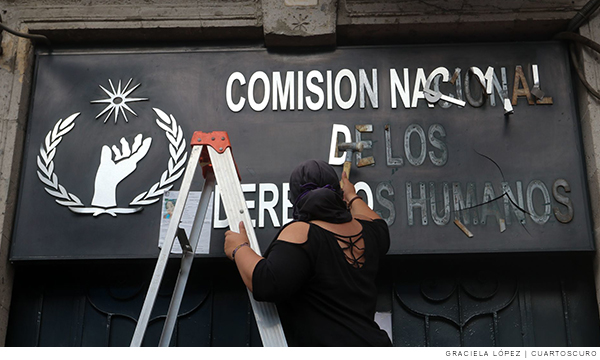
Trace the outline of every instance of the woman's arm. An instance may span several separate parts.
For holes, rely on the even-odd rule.
[[[225,239],[224,250],[227,257],[235,262],[242,279],[247,288],[252,292],[252,275],[257,263],[264,258],[254,252],[249,245],[243,245],[245,244],[249,244],[249,242],[244,224],[241,221],[239,225],[240,233],[238,233],[228,230],[225,234]],[[235,249],[235,258],[232,256]]]
[[[353,217],[365,217],[372,220],[377,219],[381,219],[381,217],[376,213],[359,197],[357,198],[356,190],[354,186],[349,180],[345,172],[343,172],[342,175],[342,181],[341,179],[344,200],[349,204],[349,209]]]
[[[281,295],[301,284],[307,273],[305,267],[309,265],[308,259],[302,250],[279,245],[275,246],[269,258],[262,265],[259,278],[261,282],[260,288],[269,293],[273,291]],[[250,291],[253,291],[253,277],[258,264],[264,258],[255,253],[248,245],[247,233],[243,223],[240,223],[240,234],[229,230],[225,234],[225,240],[224,249],[227,256],[235,262],[241,277],[244,283]],[[300,222],[294,222],[285,227],[278,236],[278,241],[294,244],[304,243],[307,239],[309,224]],[[232,256],[235,250],[235,257]]]

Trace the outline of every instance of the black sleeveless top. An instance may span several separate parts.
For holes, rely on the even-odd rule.
[[[276,303],[289,346],[392,346],[388,336],[374,321],[377,293],[375,281],[380,261],[389,249],[390,243],[388,225],[382,220],[378,219],[373,221],[359,220],[363,228],[362,233],[352,237],[342,237],[311,223],[307,240],[303,245],[274,240],[264,254],[265,258],[256,265],[253,274],[253,296],[258,301],[268,301]],[[338,241],[345,247],[353,248],[352,239],[357,240],[361,235],[364,241],[364,253],[360,256],[354,256],[355,252],[343,249]]]

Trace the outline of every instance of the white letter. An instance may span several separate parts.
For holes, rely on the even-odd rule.
[[[284,225],[288,223],[294,219],[289,217],[289,209],[293,207],[293,205],[290,201],[289,198],[289,194],[290,190],[289,183],[283,183],[282,186],[282,196],[283,200],[282,207],[282,224]]]
[[[218,185],[215,185],[215,194],[213,198],[214,204],[213,202],[214,214],[213,228],[216,229],[227,228],[228,226],[228,222],[227,218],[223,219],[220,219],[220,211],[221,201],[220,190]]]
[[[335,80],[335,96],[336,102],[340,108],[345,110],[349,109],[353,106],[356,99],[357,86],[356,85],[356,80],[353,73],[347,69],[342,69],[337,73]],[[344,77],[347,77],[350,82],[350,96],[348,100],[344,101],[341,96],[341,82]]]
[[[548,190],[544,183],[540,180],[532,180],[529,184],[527,188],[527,204],[530,216],[534,222],[541,225],[545,224],[549,219],[552,213],[551,200]],[[536,188],[542,193],[544,210],[543,214],[538,214],[534,205],[533,195]]]
[[[250,184],[241,184],[242,191],[245,193],[248,192],[255,192],[256,190],[256,186],[255,182]],[[255,201],[253,200],[246,200],[246,205],[249,210],[251,209],[255,209]],[[256,228],[256,220],[252,218],[252,226]]]
[[[343,165],[345,160],[346,152],[345,152],[339,157],[336,156],[337,151],[338,137],[338,133],[342,133],[344,136],[344,142],[350,142],[352,141],[350,129],[346,125],[338,124],[334,124],[332,130],[331,144],[330,148],[329,165]]]
[[[425,99],[424,93],[421,89],[421,87],[425,88],[427,81],[423,68],[418,68],[417,71],[415,83],[413,93],[413,100],[411,106],[412,108],[416,108],[418,103],[418,99]],[[434,105],[427,102],[428,107],[434,107]]]
[[[299,110],[303,110],[303,103],[304,105],[303,99],[304,95],[303,94],[304,90],[304,86],[303,71],[298,71],[298,92],[297,96],[298,100],[297,99],[298,104],[297,109]]]
[[[332,72],[331,70],[327,70],[326,74],[327,82],[327,109],[332,111],[333,107],[333,97],[332,90],[333,92],[332,85]]]
[[[324,102],[324,94],[323,90],[312,82],[312,78],[316,78],[319,83],[323,83],[323,75],[317,70],[313,70],[308,73],[306,80],[306,85],[308,90],[317,96],[318,99],[317,102],[313,102],[311,96],[306,96],[306,102],[309,109],[315,111],[319,110],[323,106]]]
[[[426,138],[425,133],[423,129],[420,125],[416,124],[412,124],[407,127],[405,133],[404,140],[404,144],[405,154],[407,158],[408,162],[414,166],[419,166],[423,164],[425,160],[427,155],[426,146]],[[418,135],[420,146],[420,151],[418,157],[413,156],[411,142],[411,136],[414,132]]]
[[[214,211],[214,217],[213,228],[216,229],[223,228],[227,228],[229,225],[228,218],[220,219],[220,212],[221,202],[220,189],[218,185],[215,185],[214,204],[213,203]],[[256,192],[256,184],[241,184],[242,192]],[[255,200],[246,200],[246,205],[248,209],[255,209]],[[252,218],[252,226],[255,227],[256,225],[256,220]]]
[[[493,87],[494,68],[490,66],[486,71],[485,76],[482,71],[482,70],[477,67],[471,67],[470,69],[477,77],[483,89],[485,89],[485,93],[489,95],[491,95],[493,90],[492,85]]]
[[[397,109],[397,104],[396,91],[401,96],[402,101],[405,108],[410,108],[409,79],[409,72],[407,67],[403,69],[404,78],[404,82],[405,86],[403,86],[399,79],[395,69],[390,69],[391,95],[391,105],[393,109]]]
[[[365,97],[365,89],[373,108],[376,109],[378,108],[378,88],[377,69],[372,69],[372,81],[373,85],[370,84],[364,69],[359,69],[359,80],[360,104],[360,108],[365,108],[366,104]]]
[[[264,110],[267,106],[270,98],[270,83],[268,78],[266,74],[261,71],[256,71],[251,77],[249,81],[248,94],[248,100],[250,105],[254,111],[260,111]],[[264,85],[264,93],[262,101],[259,103],[256,102],[254,96],[254,85],[258,79],[262,80]]]
[[[233,82],[237,80],[239,81],[241,86],[245,85],[246,81],[243,75],[239,72],[233,72],[230,76],[227,82],[226,89],[226,98],[227,104],[230,110],[234,112],[238,112],[242,110],[245,104],[245,97],[240,97],[240,101],[236,104],[233,102],[232,95],[232,90]]]
[[[264,215],[265,209],[269,213],[272,223],[274,227],[279,227],[280,225],[279,221],[275,212],[274,208],[277,204],[279,200],[279,193],[278,189],[276,185],[271,183],[265,184],[261,183],[259,186],[259,212],[258,214],[259,228],[264,228]],[[270,192],[274,195],[271,201],[267,201],[265,195],[266,192]]]
[[[357,194],[361,190],[365,192],[366,196],[366,200],[365,201],[370,208],[373,209],[373,195],[372,191],[370,187],[367,183],[360,181],[355,184],[355,189]]]
[[[433,91],[439,91],[439,79],[435,80],[439,76],[441,76],[443,82],[449,82],[449,71],[444,67],[438,67],[432,71],[428,77],[424,86],[424,91],[432,90],[431,85],[436,81],[435,85],[436,90]],[[433,103],[437,102],[443,95],[440,91],[439,97],[430,95],[431,93],[425,95],[425,98],[428,102]]]
[[[272,109],[277,111],[278,103],[278,98],[280,98],[280,106],[281,110],[287,110],[288,98],[290,103],[290,110],[294,110],[294,75],[293,71],[289,71],[286,73],[285,86],[283,89],[280,72],[273,72],[273,92]]]

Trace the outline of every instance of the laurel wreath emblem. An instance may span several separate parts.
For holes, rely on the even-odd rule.
[[[68,193],[64,187],[58,183],[58,177],[54,172],[54,164],[53,160],[56,154],[56,148],[61,141],[63,136],[74,128],[74,120],[78,117],[80,113],[75,113],[64,120],[60,119],[55,125],[53,129],[46,135],[45,140],[40,149],[40,154],[37,158],[37,164],[40,171],[37,172],[39,179],[49,187],[44,188],[49,194],[57,198],[56,202],[65,206],[83,206],[83,203],[74,194]]]
[[[72,211],[78,213],[91,213],[96,216],[105,212],[115,217],[119,213],[132,213],[141,211],[143,205],[149,205],[159,200],[163,193],[171,189],[174,183],[183,173],[185,169],[185,163],[187,159],[186,144],[181,126],[178,125],[176,119],[157,108],[152,108],[158,116],[156,123],[161,129],[165,131],[165,135],[169,142],[169,149],[170,157],[167,170],[162,173],[160,180],[152,185],[149,190],[141,193],[132,200],[129,205],[138,207],[136,208],[113,208],[107,209],[95,207],[86,207],[77,196],[67,191],[64,186],[59,184],[58,176],[54,172],[54,159],[57,147],[64,136],[74,128],[76,119],[81,113],[75,113],[64,120],[60,119],[47,134],[43,143],[40,148],[40,153],[37,157],[38,177],[47,187],[43,188],[52,196],[56,198],[56,202],[61,205],[66,206]]]
[[[186,145],[181,127],[177,125],[176,119],[171,115],[169,116],[161,110],[157,108],[152,108],[160,118],[156,120],[157,125],[163,129],[169,142],[169,152],[171,156],[168,163],[168,169],[163,172],[159,182],[153,184],[149,190],[138,195],[129,205],[149,205],[159,200],[163,193],[172,188],[172,183],[178,179],[183,173],[184,169],[184,165],[187,158],[187,152],[184,151]]]

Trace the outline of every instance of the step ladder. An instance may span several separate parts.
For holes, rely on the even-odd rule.
[[[179,274],[175,286],[160,340],[159,346],[169,346],[187,281],[211,196],[214,191],[215,183],[219,185],[222,202],[232,231],[239,232],[239,222],[243,221],[248,235],[250,247],[259,255],[261,254],[241,186],[237,169],[232,156],[231,147],[227,133],[222,131],[216,131],[211,133],[195,132],[191,144],[192,149],[179,194],[164,241],[131,343],[131,347],[140,347],[142,342],[167,264],[175,238],[178,238],[183,250]],[[263,345],[267,347],[285,347],[287,344],[275,305],[271,303],[255,301],[250,291],[247,290]],[[199,164],[201,167],[205,180],[189,239],[179,226],[194,176]]]

